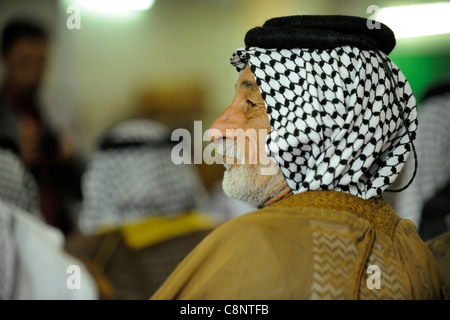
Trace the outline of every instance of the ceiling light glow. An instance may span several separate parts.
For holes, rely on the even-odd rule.
[[[434,3],[382,8],[374,13],[374,20],[384,23],[393,30],[397,39],[413,38],[433,35],[450,33],[450,2],[442,2],[438,3]]]

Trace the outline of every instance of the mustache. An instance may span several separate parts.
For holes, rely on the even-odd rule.
[[[245,156],[238,147],[236,141],[231,139],[224,139],[224,140],[221,145],[216,149],[216,153],[217,152],[225,158],[225,157],[235,159],[239,161],[244,161],[245,157]]]

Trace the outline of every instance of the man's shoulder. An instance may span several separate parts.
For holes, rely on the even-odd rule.
[[[233,297],[252,298],[256,297],[294,299],[309,297],[340,297],[350,298],[358,284],[349,281],[347,287],[340,289],[342,279],[357,279],[372,239],[361,229],[355,229],[353,225],[344,220],[333,212],[322,212],[308,208],[282,208],[278,206],[270,206],[235,218],[224,223],[207,236],[190,255],[186,262],[195,273],[195,281],[200,281],[202,285],[197,285],[195,293],[189,297],[207,296],[204,291],[217,297],[217,287],[221,287],[220,293],[226,298]],[[330,287],[334,295],[327,295]]]
[[[217,239],[229,238],[240,239],[249,242],[253,240],[270,239],[270,243],[287,241],[296,243],[301,246],[305,243],[310,244],[315,238],[330,234],[347,237],[351,234],[357,238],[364,237],[364,234],[371,228],[371,224],[365,220],[359,218],[342,212],[318,208],[291,206],[270,206],[243,215],[230,220],[224,223],[211,233],[210,237]]]
[[[350,214],[345,211],[319,207],[292,205],[293,206],[285,205],[281,206],[274,205],[253,211],[227,221],[220,227],[226,229],[231,229],[239,227],[266,227],[273,228],[277,226],[288,227],[301,227],[305,226],[312,227],[321,225],[324,226],[342,226],[337,229],[347,226],[353,229],[367,230],[371,225],[366,219],[362,219],[356,215]]]

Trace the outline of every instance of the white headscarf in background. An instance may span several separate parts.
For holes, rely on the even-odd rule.
[[[149,120],[137,119],[123,122],[107,132],[100,146],[94,153],[83,178],[82,187],[84,202],[82,211],[79,218],[79,229],[85,233],[91,233],[106,228],[117,227],[122,225],[155,216],[175,217],[186,211],[199,209],[205,195],[205,191],[199,176],[194,166],[185,164],[175,165],[170,158],[173,145],[170,138],[171,132],[166,126]]]
[[[33,215],[13,205],[0,200],[0,300],[79,300],[95,300],[99,298],[98,289],[94,280],[82,262],[66,253],[64,249],[64,235],[57,229],[48,225]]]
[[[0,147],[0,199],[5,202],[10,203],[41,218],[39,199],[39,190],[34,178],[24,165],[17,153],[9,148]]]
[[[423,101],[420,107],[419,118],[420,125],[417,134],[416,148],[419,160],[416,178],[408,189],[398,194],[395,198],[394,205],[396,210],[400,217],[408,219],[414,222],[417,228],[419,228],[423,208],[425,203],[433,196],[447,185],[450,181],[450,91],[439,95],[431,96]],[[408,159],[402,180],[406,179],[410,176],[414,169],[414,163]],[[450,207],[448,212],[444,212],[441,214],[450,214]]]
[[[14,240],[13,231],[12,217],[8,214],[3,213],[0,206],[0,300],[10,299],[13,293],[14,277],[14,264],[16,248],[16,244]]]

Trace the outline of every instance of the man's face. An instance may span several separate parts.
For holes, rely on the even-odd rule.
[[[223,186],[224,192],[230,197],[242,200],[256,207],[261,207],[272,195],[277,188],[274,184],[287,183],[279,170],[272,170],[272,174],[262,173],[266,169],[274,165],[266,154],[265,145],[266,138],[271,128],[264,101],[248,64],[237,81],[234,99],[231,104],[219,117],[210,128],[212,142],[223,143],[224,147],[224,159],[226,170],[224,175]]]
[[[248,165],[257,165],[264,159],[267,164],[267,158],[261,159],[265,156],[264,143],[267,135],[271,128],[263,99],[249,66],[247,66],[241,74],[236,84],[235,95],[231,104],[216,120],[210,128],[220,132],[220,136],[212,136],[210,140],[217,142],[217,140],[236,144],[237,149],[240,162],[244,162]],[[237,160],[228,157],[226,162],[230,164],[229,167],[234,168],[240,165]]]
[[[47,42],[42,39],[37,39],[28,37],[24,37],[17,40],[12,46],[8,52],[4,54],[3,59],[5,64],[8,80],[13,86],[21,90],[34,89],[39,85],[43,76],[47,54]]]

